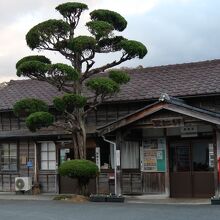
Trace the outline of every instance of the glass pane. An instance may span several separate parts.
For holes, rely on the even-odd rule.
[[[48,152],[49,156],[49,160],[56,160],[56,157],[55,152]]]
[[[55,151],[55,144],[53,142],[49,142],[51,143],[48,143],[48,150],[51,151]]]
[[[190,171],[190,148],[185,146],[180,146],[176,147],[176,169],[178,172],[189,171]]]
[[[48,161],[41,161],[41,169],[44,170],[48,170]]]
[[[2,151],[2,156],[9,157],[9,145],[7,144],[3,144],[2,146],[2,150],[1,153]]]
[[[2,144],[2,147],[3,151],[7,151],[9,149],[9,145],[7,144]]]
[[[47,160],[48,159],[47,156],[48,153],[46,152],[41,152],[41,160]]]
[[[49,161],[49,170],[55,170],[56,166],[56,165],[55,161]]]
[[[47,143],[41,143],[41,151],[47,151]]]
[[[9,157],[2,157],[1,162],[4,164],[9,164]]]
[[[194,143],[193,146],[193,167],[194,171],[208,171],[213,170],[212,163],[213,155],[213,146],[210,145],[206,142],[201,142],[197,143]]]
[[[17,169],[17,163],[11,163],[10,166],[10,170],[12,171],[16,171]]]
[[[10,159],[10,163],[17,163],[17,158],[15,157],[11,157]]]
[[[17,150],[10,150],[10,156],[12,157],[16,157],[17,155]]]
[[[1,166],[1,170],[6,171],[10,170],[9,169],[9,164],[2,164]]]
[[[13,143],[11,144],[10,145],[10,151],[16,151],[17,149],[17,145]]]

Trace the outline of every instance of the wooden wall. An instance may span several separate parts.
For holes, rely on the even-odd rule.
[[[114,175],[114,171],[110,172],[107,171],[102,171],[99,175],[97,179],[98,193],[103,194],[114,194],[114,180],[112,180],[109,178],[111,173],[111,175]]]
[[[116,104],[112,104],[102,105],[97,108],[97,111],[90,112],[88,116],[87,123],[88,126],[101,126],[116,120],[141,108],[145,106],[147,104],[145,103],[139,102],[141,103],[128,103]]]
[[[143,189],[142,182],[143,184],[142,177],[142,173],[140,172],[131,172],[133,171],[128,172],[124,172],[122,171],[121,181],[122,193],[125,194],[142,194],[143,192],[142,187]]]
[[[20,175],[17,173],[0,173],[0,192],[11,192],[15,191],[15,177],[17,177]]]
[[[122,172],[121,177],[121,186],[122,194],[134,195],[143,194],[165,194],[165,173],[151,173],[132,171],[133,170],[130,171]],[[105,194],[114,193],[114,180],[110,180],[109,177],[109,172],[102,171],[99,176],[98,179],[98,192],[102,194]]]
[[[143,194],[164,194],[165,192],[165,173],[148,173],[144,172],[142,173],[143,183]]]
[[[34,157],[35,159],[34,150],[34,142],[33,142],[29,140],[19,140],[21,141],[17,141],[18,153],[18,170],[12,172],[0,171],[0,191],[7,192],[11,191],[11,192],[15,191],[15,177],[32,177],[32,180],[34,180]],[[54,171],[45,172],[41,171],[39,173],[39,184],[40,182],[42,192],[55,192],[55,179],[56,175],[55,175]],[[33,167],[29,168],[26,165],[28,161],[32,161]],[[2,143],[6,143],[6,141],[1,141]]]
[[[59,190],[57,189],[56,188],[56,182],[58,181],[57,178],[57,174],[56,176],[55,172],[49,171],[51,172],[42,172],[42,170],[39,174],[38,178],[40,185],[42,194],[43,193],[57,193],[55,192]]]

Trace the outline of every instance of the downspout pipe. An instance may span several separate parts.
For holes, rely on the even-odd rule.
[[[117,193],[117,171],[116,156],[116,143],[112,141],[106,139],[104,135],[102,137],[104,141],[113,145],[114,147],[114,175],[115,189],[115,195],[119,195]]]
[[[35,157],[34,160],[34,184],[38,183],[38,179],[37,166],[37,145],[35,141],[34,143],[34,153]]]

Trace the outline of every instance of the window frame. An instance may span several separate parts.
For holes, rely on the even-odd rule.
[[[4,143],[0,143],[0,148],[1,146],[0,153],[0,172],[4,172],[2,173],[9,172],[18,172],[19,166],[18,161],[19,163],[19,152],[18,154],[19,150],[18,151],[19,147],[19,144],[16,142],[2,142]],[[2,153],[4,144],[5,145],[6,145],[8,149],[8,153],[7,157],[8,161],[8,167],[10,168],[6,169],[2,169],[3,165],[3,161],[2,161],[4,153],[3,155]],[[15,156],[12,157],[11,154],[12,150],[11,149],[11,145],[14,145],[16,147],[15,152]],[[16,162],[12,164],[16,165],[16,169],[11,169],[12,165],[11,161],[14,157],[15,161]]]
[[[39,142],[40,147],[39,152],[39,165],[41,166],[39,166],[41,171],[54,171],[56,170],[57,160],[56,144],[54,142],[50,141],[47,141],[43,142]],[[49,159],[49,153],[52,153],[50,152],[54,152],[55,159],[53,160]],[[54,146],[54,150],[49,150],[49,144],[53,144]],[[54,162],[55,167],[51,169],[49,165],[51,163],[49,162]],[[42,152],[45,153],[46,153],[46,159],[42,159]],[[42,168],[42,162],[46,162],[46,168]],[[47,150],[42,150],[43,146],[43,144],[47,144],[46,145]]]

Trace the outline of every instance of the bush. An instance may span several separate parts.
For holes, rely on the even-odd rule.
[[[87,160],[68,160],[70,161],[66,161],[62,164],[60,166],[58,170],[60,175],[63,176],[67,176],[71,178],[77,178],[78,180],[79,185],[80,189],[80,193],[84,195],[86,194],[87,185],[88,185],[90,179],[95,177],[97,176],[99,171],[97,166],[94,162]]]

